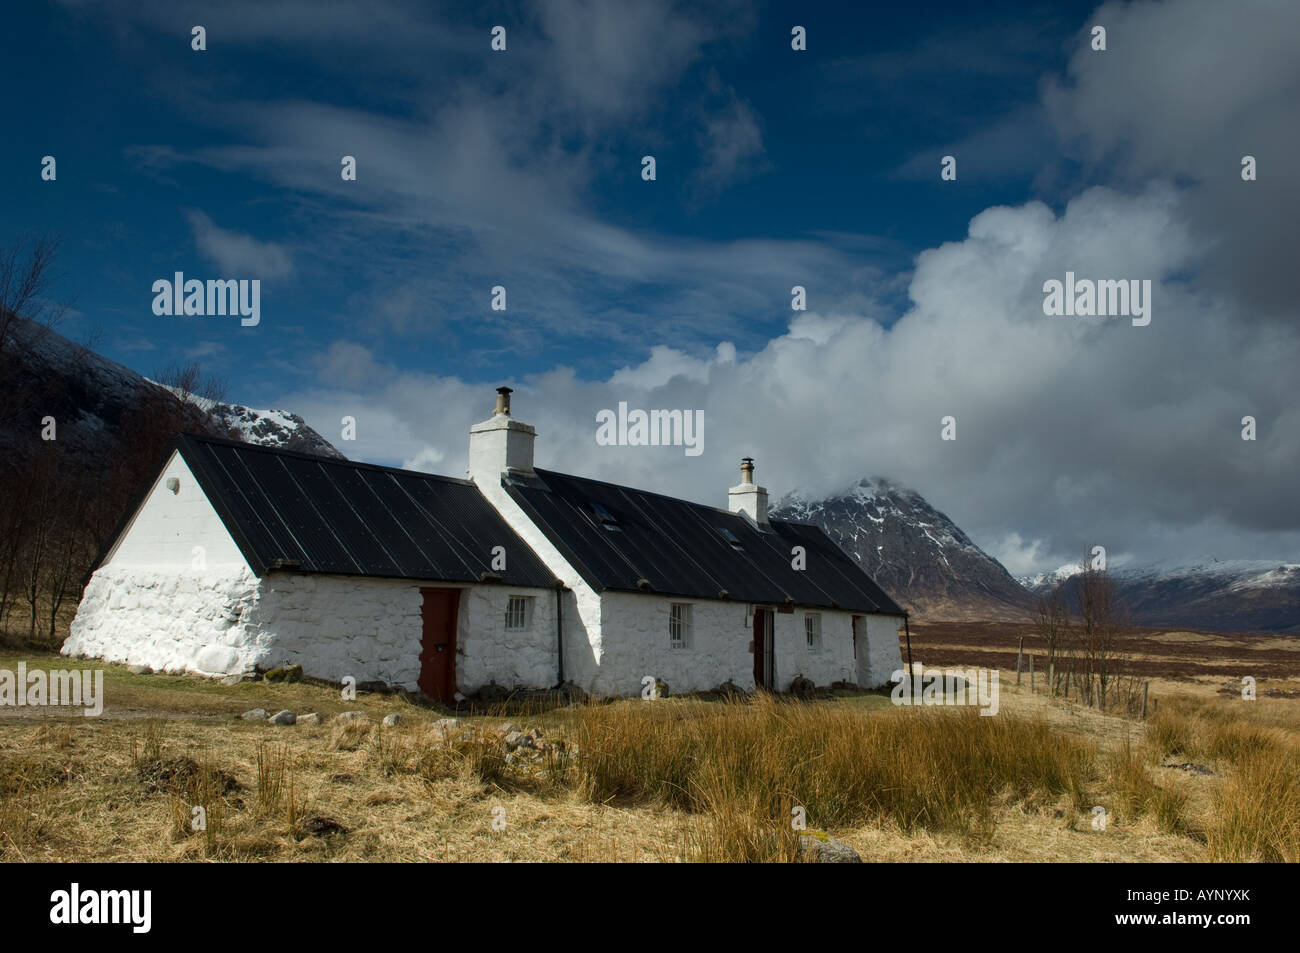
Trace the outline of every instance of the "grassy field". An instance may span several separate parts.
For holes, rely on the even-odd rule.
[[[1158,713],[1146,722],[1105,714],[1005,684],[996,718],[957,708],[896,708],[878,694],[799,702],[763,698],[730,702],[684,699],[636,700],[542,711],[462,715],[449,733],[434,724],[449,714],[377,694],[346,702],[329,686],[252,682],[229,686],[196,677],[131,674],[119,666],[104,666],[107,703],[102,718],[87,718],[54,710],[0,709],[0,856],[6,860],[607,861],[790,860],[796,857],[795,816],[851,845],[868,861],[1300,860],[1300,702],[1264,695],[1253,703],[1205,692],[1163,693]],[[541,733],[536,759],[509,763],[501,740],[505,722]],[[253,707],[321,713],[324,724],[279,727],[238,719]],[[5,651],[0,667],[95,667],[49,655]],[[364,711],[369,720],[350,724],[332,717],[343,711]],[[378,724],[391,712],[403,716],[396,727]]]

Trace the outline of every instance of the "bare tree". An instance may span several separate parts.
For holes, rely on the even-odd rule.
[[[1088,704],[1103,709],[1123,705],[1131,709],[1135,696],[1135,678],[1128,670],[1129,656],[1124,637],[1126,617],[1117,597],[1115,586],[1104,568],[1095,568],[1085,559],[1082,572],[1075,578],[1076,594],[1080,619],[1078,636],[1076,640],[1078,658],[1080,698]]]
[[[1046,648],[1048,671],[1052,676],[1050,691],[1054,696],[1062,684],[1068,686],[1069,672],[1066,663],[1070,648],[1071,636],[1069,612],[1063,596],[1061,582],[1057,581],[1049,595],[1040,599],[1038,609],[1040,633]]]
[[[0,250],[0,381],[12,381],[22,352],[37,347],[67,311],[71,302],[55,300],[52,293],[58,277],[53,269],[59,246],[58,238],[41,237],[34,239],[19,240]],[[0,425],[8,424],[35,405],[42,396],[37,389],[7,387],[0,391]]]

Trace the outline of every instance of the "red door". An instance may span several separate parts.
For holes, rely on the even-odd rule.
[[[455,672],[456,629],[460,591],[456,589],[421,588],[423,598],[422,611],[423,631],[418,686],[425,695],[438,702],[452,703],[456,689]]]

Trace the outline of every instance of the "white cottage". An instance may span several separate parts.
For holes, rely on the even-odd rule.
[[[569,681],[601,697],[638,694],[647,675],[667,682],[675,692],[711,689],[725,682],[783,690],[798,676],[823,686],[839,681],[879,687],[902,665],[898,639],[905,613],[819,528],[767,518],[767,491],[753,482],[749,460],[725,510],[534,467],[535,429],[510,416],[510,388],[500,388],[494,416],[470,429],[469,479],[461,480],[190,435],[180,436],[174,451],[93,572],[62,652],[170,671],[224,675],[299,663],[310,677],[380,681],[448,702],[493,683],[506,688],[545,688]]]

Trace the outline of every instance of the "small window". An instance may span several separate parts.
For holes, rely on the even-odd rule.
[[[524,631],[531,628],[534,597],[522,596],[510,596],[506,611],[506,631]]]
[[[691,604],[674,604],[670,606],[669,630],[670,634],[670,647],[674,649],[684,649],[689,647],[691,640]]]
[[[718,531],[728,542],[734,550],[743,551],[744,547],[739,538],[730,529],[723,527],[719,527]]]
[[[613,532],[622,532],[621,528],[618,524],[617,520],[609,510],[601,504],[592,502],[590,507],[597,519],[606,530]]]
[[[820,649],[822,640],[821,625],[821,613],[806,613],[805,618],[805,631],[807,648],[811,651],[816,651]]]

